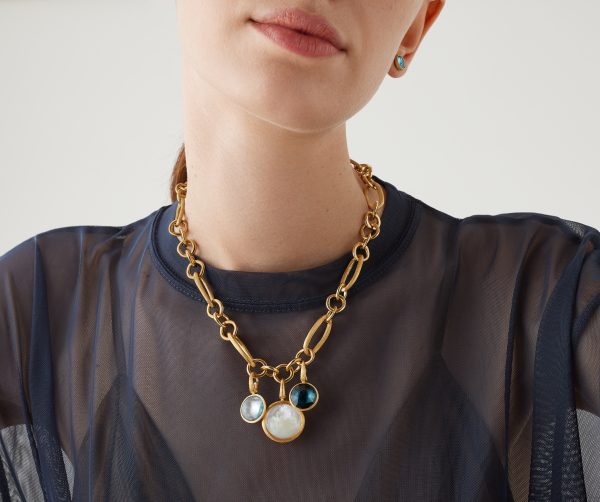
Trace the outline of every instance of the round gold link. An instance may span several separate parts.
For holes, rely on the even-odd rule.
[[[179,232],[175,230],[176,222],[175,220],[174,220],[169,223],[168,229],[171,234],[177,236],[179,235]]]
[[[224,313],[220,313],[222,314],[217,313],[214,318],[215,322],[221,327],[225,327],[229,321],[229,317]]]
[[[378,229],[381,225],[381,219],[380,215],[376,212],[367,212],[365,218],[365,222],[366,226],[372,229]]]
[[[253,357],[247,347],[236,334],[229,334],[228,340],[233,344],[236,349],[248,363],[253,362]]]
[[[303,350],[306,351],[309,347],[310,342],[320,326],[324,323],[327,315],[326,313],[317,319],[309,331],[304,341],[303,346]],[[331,330],[331,321],[327,321],[326,324],[325,330],[323,334],[316,345],[311,349],[314,353],[318,352],[318,351],[326,340]]]
[[[231,341],[230,336],[237,336],[237,332],[238,330],[237,325],[232,319],[227,319],[221,323],[219,323],[220,327],[220,337],[226,341]],[[227,326],[233,326],[233,332],[226,332]]]
[[[315,356],[315,352],[312,348],[308,347],[305,348],[303,347],[296,353],[295,360],[300,360],[305,362],[303,363],[307,365],[309,364],[314,360]],[[301,357],[303,353],[309,355],[309,359],[304,361]]]
[[[363,225],[360,230],[360,236],[367,242],[375,238],[379,235],[380,231],[379,227],[378,229],[373,229],[365,225]]]
[[[204,262],[200,261],[196,261],[195,259],[189,263],[188,264],[186,268],[186,275],[189,279],[193,279],[194,274],[198,272],[201,276],[202,275],[204,271]],[[199,271],[195,271],[191,270],[195,267],[199,267],[200,269]]]
[[[248,362],[247,367],[247,373],[250,375],[254,375],[259,378],[265,375],[266,371],[264,367],[268,365],[267,364],[265,360],[258,358],[253,358],[253,360]],[[257,363],[262,363],[261,366],[261,370],[258,374],[250,369],[250,368],[255,367]]]
[[[186,235],[188,229],[186,220],[182,220],[178,222],[176,222],[177,229],[178,227],[179,232],[182,237],[185,235]]]
[[[265,365],[266,374],[268,377],[275,378],[276,380],[277,371],[273,366],[267,365],[266,367]]]
[[[344,285],[347,291],[354,285],[360,274],[364,260],[363,255],[359,255],[357,258],[353,258],[348,264],[341,278],[340,283]],[[345,282],[353,268],[354,268],[353,274],[348,283]]]
[[[289,361],[285,367],[286,371],[291,371],[291,368],[295,363],[299,369],[300,365],[300,363],[303,361],[297,355],[295,358]],[[300,352],[304,351],[302,350],[304,349],[300,349]],[[293,370],[296,371],[298,370]]]
[[[291,369],[291,370],[287,369],[287,364],[283,363],[276,366],[275,365],[276,374],[273,378],[278,382],[281,382],[283,379],[283,382],[287,382],[293,378],[295,373],[295,370]],[[278,376],[279,374],[279,368],[284,368],[289,374],[286,378],[282,378]]]
[[[376,230],[370,228],[365,225],[363,225],[359,231],[360,235],[363,240],[363,244],[368,244],[375,234]]]
[[[336,296],[335,294],[332,294],[327,297],[326,301],[326,305],[329,310],[336,310],[336,312],[340,312],[344,310],[346,306],[346,301],[345,297]],[[330,301],[334,300],[334,299],[340,301],[340,306],[332,306]]]
[[[195,241],[187,239],[180,241],[177,246],[177,251],[179,255],[185,258],[191,259],[188,253],[194,254],[196,250],[196,245]]]
[[[224,310],[222,302],[217,298],[214,298],[212,302],[207,304],[207,308],[206,309],[208,315],[212,318],[216,320],[216,316],[218,315],[222,315]],[[210,309],[216,304],[219,308],[218,312],[214,312]]]
[[[353,255],[355,259],[359,259],[358,258],[357,252],[359,248],[363,249],[365,253],[364,257],[364,261],[368,260],[370,256],[370,251],[367,245],[361,242],[357,242],[354,246],[352,250]]]
[[[256,375],[257,379],[262,377],[268,372],[265,368],[267,365],[267,361],[258,357],[254,357],[251,362],[250,360],[246,366],[246,372],[250,375]],[[251,368],[255,367],[258,363],[262,363],[260,366],[260,372],[253,371]],[[251,364],[254,363],[254,366]]]

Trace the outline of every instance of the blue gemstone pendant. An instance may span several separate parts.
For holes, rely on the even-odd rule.
[[[299,382],[290,389],[289,398],[290,403],[295,407],[303,411],[309,410],[315,406],[318,401],[319,394],[315,386],[307,382]]]

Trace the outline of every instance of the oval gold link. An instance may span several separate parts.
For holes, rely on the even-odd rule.
[[[361,254],[357,258],[353,258],[348,264],[342,276],[340,283],[344,285],[347,291],[353,286],[361,272],[362,266],[364,258]],[[348,283],[345,282],[353,268],[354,270],[352,277]],[[355,269],[354,267],[355,263],[356,265]]]
[[[375,211],[379,209],[383,206],[385,202],[385,198],[384,193],[382,187],[378,183],[374,183],[370,178],[368,182],[372,183],[372,186],[366,186],[363,188],[363,192],[367,201],[367,204],[370,210]],[[369,195],[371,191],[375,191],[377,195],[377,199],[373,203],[371,200]]]
[[[205,280],[203,276],[201,276],[197,273],[194,273],[194,281],[198,289],[208,304],[210,304],[215,300],[214,294],[212,290]]]
[[[176,225],[177,223],[178,227],[181,222],[185,217],[185,199],[181,199],[177,207],[175,217]]]
[[[317,319],[309,331],[304,341],[303,346],[303,350],[306,351],[309,347],[310,342],[320,326],[325,322],[326,314],[324,314]],[[318,352],[318,351],[326,340],[331,330],[331,321],[327,321],[326,324],[325,330],[323,334],[316,345],[312,349],[314,353]]]
[[[233,344],[236,349],[248,363],[253,362],[253,357],[247,347],[236,334],[230,334],[228,340]]]

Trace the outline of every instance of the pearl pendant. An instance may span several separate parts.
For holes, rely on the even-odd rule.
[[[286,399],[281,399],[270,404],[262,420],[262,426],[265,433],[269,438],[277,442],[282,443],[291,441],[300,435],[304,428],[305,420],[303,412],[294,406]]]

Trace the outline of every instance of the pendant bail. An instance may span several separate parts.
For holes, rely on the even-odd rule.
[[[251,374],[250,376],[249,374],[249,390],[251,394],[256,394],[258,391],[259,378]]]
[[[303,383],[307,382],[307,376],[306,365],[304,360],[301,361],[300,374],[300,381]]]
[[[285,383],[285,379],[282,378],[280,381],[279,399],[281,400],[285,400],[286,398]]]

